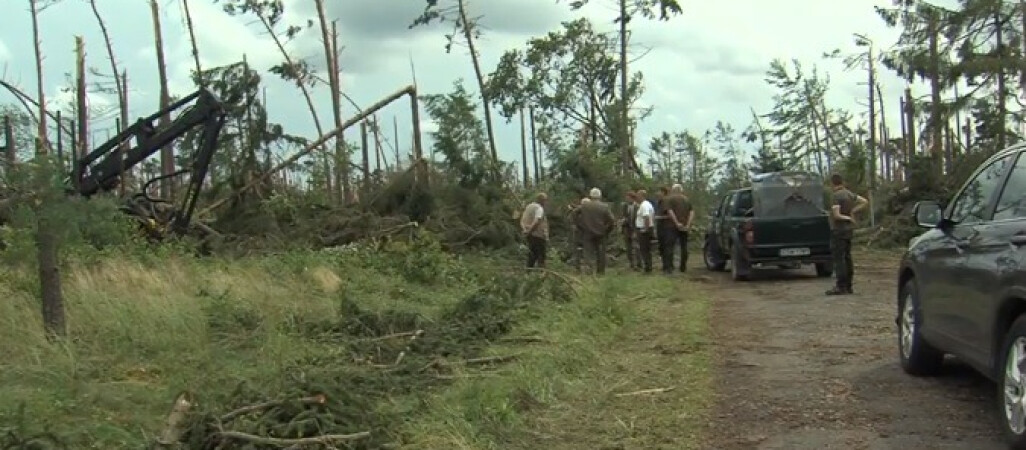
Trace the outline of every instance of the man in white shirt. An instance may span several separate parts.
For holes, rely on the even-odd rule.
[[[654,235],[655,213],[654,205],[646,199],[647,192],[644,190],[640,190],[634,195],[634,200],[638,205],[636,209],[635,226],[637,234],[640,253],[641,265],[645,273],[652,273],[652,243]]]
[[[520,223],[522,231],[526,238],[529,252],[527,262],[527,268],[538,267],[545,267],[545,263],[549,233],[548,224],[544,212],[544,205],[547,200],[547,196],[544,192],[536,195],[536,200],[526,206],[521,216]]]

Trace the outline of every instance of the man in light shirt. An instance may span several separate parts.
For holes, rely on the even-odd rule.
[[[641,264],[645,273],[652,273],[652,244],[654,236],[655,210],[651,202],[646,197],[648,193],[644,190],[640,190],[635,195],[635,200],[638,204],[636,209],[635,226],[637,232]]]
[[[547,201],[547,195],[544,193],[539,193],[536,197],[535,201],[526,206],[521,216],[520,223],[522,231],[526,238],[528,247],[527,268],[539,267],[540,268],[545,267],[545,263],[549,233],[548,225],[544,211],[544,206]]]

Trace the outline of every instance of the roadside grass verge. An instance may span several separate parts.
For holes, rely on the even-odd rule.
[[[409,448],[460,449],[696,448],[711,400],[711,358],[706,347],[709,306],[705,293],[685,279],[617,273],[595,280],[576,300],[549,310],[515,330],[515,335],[532,337],[531,343],[495,345],[488,350],[495,355],[518,355],[517,360],[486,373],[471,373],[428,398],[427,413],[409,422]]]

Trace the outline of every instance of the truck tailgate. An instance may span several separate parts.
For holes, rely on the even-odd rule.
[[[813,216],[811,217],[777,217],[753,221],[754,241],[753,249],[761,256],[798,256],[828,252],[831,233],[828,218],[824,216]],[[788,253],[793,248],[794,254],[786,255],[780,252]]]

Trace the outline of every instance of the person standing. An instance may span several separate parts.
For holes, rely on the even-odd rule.
[[[679,184],[674,184],[669,195],[665,196],[661,204],[663,210],[659,213],[667,217],[660,224],[660,233],[662,237],[660,241],[660,250],[664,273],[673,274],[673,264],[676,248],[679,244],[681,255],[679,269],[681,273],[686,271],[688,256],[688,238],[694,215],[693,207],[683,192],[683,186]]]
[[[527,268],[537,267],[541,268],[545,267],[549,229],[544,210],[544,206],[547,201],[547,195],[543,192],[537,194],[535,201],[526,206],[521,216],[520,224],[527,241],[528,249]]]
[[[624,238],[628,262],[631,269],[636,269],[640,268],[635,250],[636,231],[635,226],[635,213],[638,205],[636,201],[634,191],[628,191],[626,195],[621,222],[621,228]]]
[[[568,215],[571,226],[571,236],[572,256],[571,254],[572,264],[578,272],[583,272],[584,259],[583,255],[584,251],[584,244],[583,240],[584,232],[579,225],[579,217],[582,206],[591,200],[587,197],[583,197],[580,201],[570,205],[568,205],[569,211]]]
[[[600,188],[591,188],[589,195],[590,201],[582,203],[579,212],[577,226],[582,233],[583,253],[595,261],[595,274],[604,275],[606,264],[606,238],[615,228],[615,218],[609,205],[601,200],[602,194]]]
[[[635,220],[636,235],[639,243],[640,263],[645,273],[650,273],[652,270],[652,243],[654,238],[655,210],[651,202],[645,198],[647,192],[641,189],[636,195],[636,201],[639,202]]]
[[[666,228],[662,225],[668,220],[667,214],[666,216],[664,202],[669,193],[669,188],[665,186],[659,187],[659,189],[652,204],[655,212],[654,219],[654,233],[656,238],[657,250],[661,252],[665,239],[662,231]]]
[[[829,214],[831,229],[831,247],[836,281],[834,287],[826,292],[826,295],[844,295],[853,293],[853,283],[854,269],[851,252],[851,246],[855,225],[855,214],[865,208],[868,202],[865,198],[850,191],[844,184],[842,176],[838,174],[833,174],[830,179],[832,192],[831,209]]]

